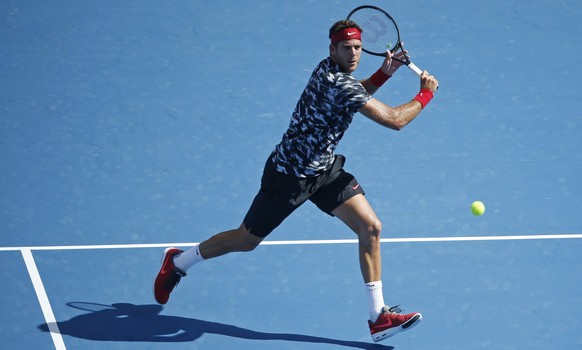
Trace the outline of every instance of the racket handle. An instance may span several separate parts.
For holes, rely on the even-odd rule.
[[[414,63],[410,62],[407,66],[408,66],[408,68],[414,72],[419,76],[421,76],[422,72]]]

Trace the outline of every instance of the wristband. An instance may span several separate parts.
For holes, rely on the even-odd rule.
[[[416,100],[421,103],[423,109],[430,101],[433,97],[434,96],[433,92],[428,89],[423,88],[420,91],[414,98]]]
[[[390,76],[386,74],[380,69],[378,69],[370,78],[371,81],[375,86],[380,87],[388,80],[391,76]]]

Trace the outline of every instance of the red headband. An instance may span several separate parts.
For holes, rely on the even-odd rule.
[[[341,41],[355,39],[361,40],[361,32],[359,29],[355,28],[351,27],[353,28],[346,28],[342,30],[335,32],[331,37],[331,44],[335,44]]]

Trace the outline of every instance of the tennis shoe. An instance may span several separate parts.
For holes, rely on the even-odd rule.
[[[154,283],[154,294],[156,301],[160,304],[166,304],[169,299],[170,294],[173,290],[175,286],[179,283],[181,278],[186,276],[186,273],[176,268],[173,262],[174,256],[184,251],[176,248],[167,248],[162,255],[162,265]]]
[[[378,318],[375,322],[368,321],[369,326],[372,338],[376,342],[383,340],[400,332],[408,330],[420,323],[422,319],[422,315],[418,313],[401,314],[402,310],[397,306],[389,307],[385,306]]]

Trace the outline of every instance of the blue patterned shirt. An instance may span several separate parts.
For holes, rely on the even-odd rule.
[[[353,116],[372,98],[359,81],[349,73],[342,72],[340,68],[329,56],[319,64],[313,72],[293,112],[289,126],[281,141],[275,148],[272,159],[278,171],[299,177],[317,176],[333,165],[335,148],[353,120]]]

